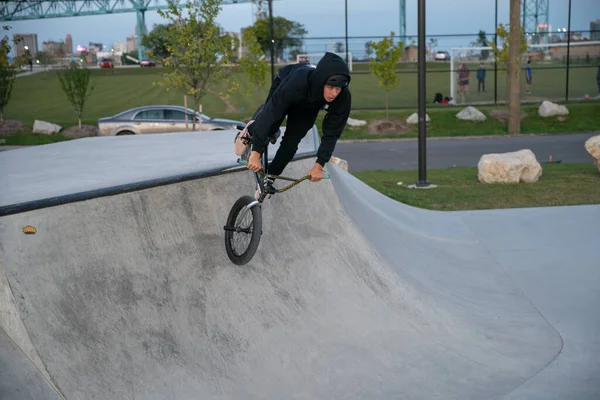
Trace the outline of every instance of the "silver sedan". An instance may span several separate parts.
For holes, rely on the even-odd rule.
[[[245,126],[244,122],[235,120],[212,118],[181,106],[157,105],[155,106],[144,106],[131,109],[120,113],[111,117],[102,118],[98,120],[98,136],[107,136],[179,132],[192,131],[192,126],[193,118],[196,119],[196,131],[230,130]],[[187,116],[187,129],[186,126],[186,114]]]

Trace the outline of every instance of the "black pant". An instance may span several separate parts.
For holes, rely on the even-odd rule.
[[[302,108],[294,108],[287,113],[287,122],[285,131],[279,147],[273,160],[268,166],[268,174],[280,175],[288,164],[296,154],[299,144],[313,126],[319,111],[318,107],[314,109]],[[281,120],[278,125],[282,124]]]
[[[482,91],[480,89],[482,88],[485,93],[485,80],[478,80],[478,92]]]

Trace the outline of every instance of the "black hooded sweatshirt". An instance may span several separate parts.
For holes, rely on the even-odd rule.
[[[347,65],[342,58],[333,53],[327,52],[315,67],[308,64],[293,64],[281,69],[276,80],[280,79],[279,85],[271,90],[263,109],[256,117],[255,122],[247,128],[253,139],[253,149],[262,155],[267,145],[268,137],[278,129],[281,122],[291,109],[296,108],[318,111],[326,106],[327,115],[323,118],[321,143],[317,152],[317,164],[325,165],[330,159],[336,144],[344,129],[348,119],[351,108],[351,94],[347,86],[343,88],[334,101],[328,104],[324,98],[323,93],[324,84],[331,75],[346,75],[350,83],[350,74]],[[307,114],[316,116],[317,112]]]

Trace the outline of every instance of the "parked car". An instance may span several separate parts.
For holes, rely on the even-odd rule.
[[[446,51],[437,51],[435,55],[435,60],[439,60],[448,61],[450,60],[450,54]]]
[[[196,118],[196,130],[208,131],[236,129],[239,126],[245,126],[244,122],[235,120],[212,118],[181,106],[159,105],[143,106],[127,110],[111,117],[102,118],[98,120],[98,136],[107,136],[179,132],[186,132],[186,126],[185,117],[187,113],[188,125],[187,131],[192,131],[192,126],[193,118]]]
[[[156,66],[156,62],[154,60],[148,59],[142,59],[140,62],[140,67],[152,67]]]
[[[112,59],[106,58],[102,58],[100,62],[99,63],[99,67],[102,68],[114,68],[114,65]]]

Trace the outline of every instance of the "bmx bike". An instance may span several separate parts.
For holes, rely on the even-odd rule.
[[[293,187],[312,177],[308,175],[296,179],[277,175],[268,174],[268,153],[266,149],[261,158],[262,170],[254,172],[258,197],[247,195],[242,196],[235,202],[230,211],[224,228],[225,234],[225,246],[228,257],[235,265],[245,265],[251,260],[257,251],[262,234],[262,203],[270,196],[288,191]],[[277,189],[268,183],[269,178],[279,179],[292,182],[283,188]],[[247,161],[241,158],[236,161],[241,165],[248,165]],[[324,179],[329,179],[329,175],[324,173]]]

